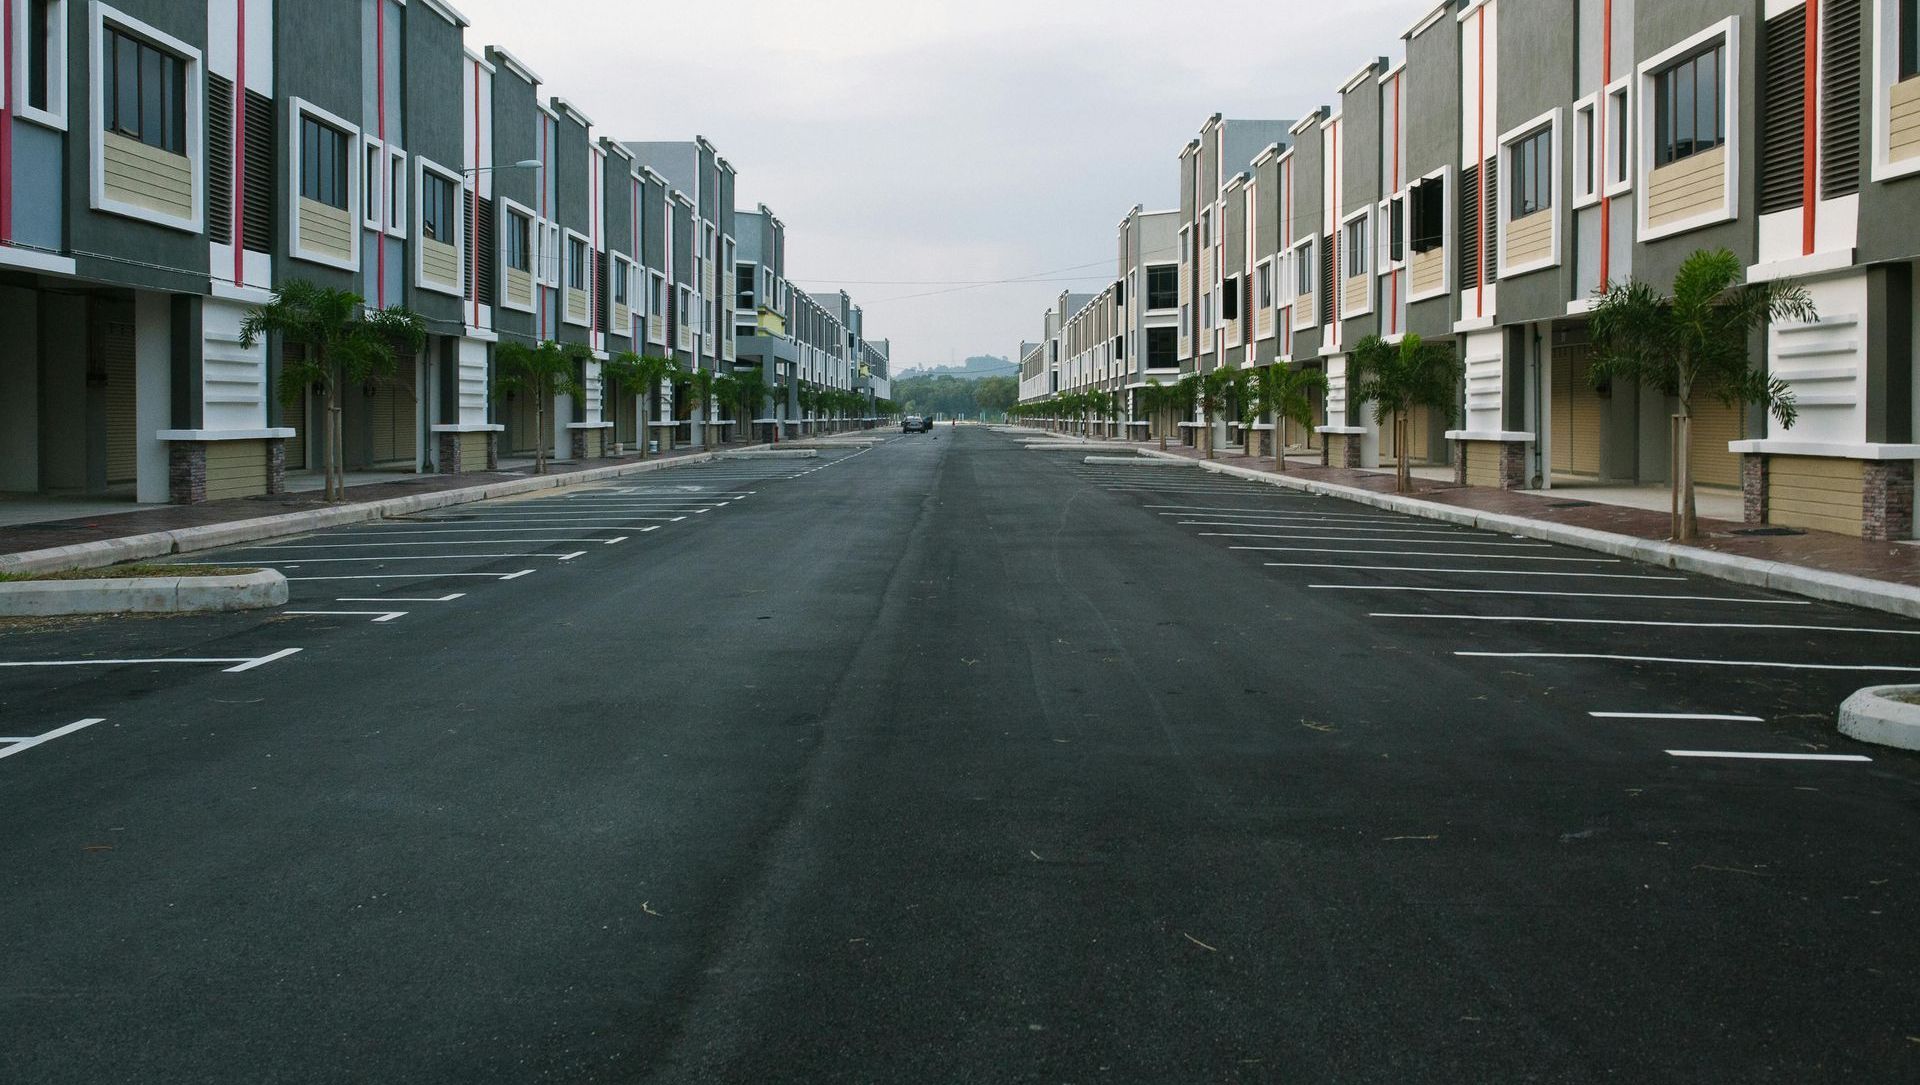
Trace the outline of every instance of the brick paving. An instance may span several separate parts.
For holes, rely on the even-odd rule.
[[[1793,535],[1737,535],[1755,525],[1700,517],[1701,538],[1692,544],[1702,549],[1907,585],[1920,585],[1920,546],[1854,538],[1815,530]],[[1560,497],[1461,485],[1415,477],[1409,496],[1433,503],[1521,517],[1661,541],[1670,537],[1671,519],[1666,512],[1581,501],[1574,496]],[[1388,493],[1395,491],[1394,475],[1339,467],[1322,467],[1295,454],[1288,457],[1288,476]],[[1236,450],[1221,450],[1215,462],[1273,473],[1272,456],[1249,457]],[[1195,459],[1205,459],[1198,448],[1169,441],[1167,452]],[[1157,442],[1113,441],[1114,445],[1157,450]]]

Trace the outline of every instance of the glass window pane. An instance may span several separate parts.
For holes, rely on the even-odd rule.
[[[186,63],[177,58],[170,58],[169,62],[171,70],[168,86],[169,97],[168,108],[170,139],[169,147],[174,153],[184,154],[186,150]]]
[[[1676,69],[1674,98],[1675,106],[1675,157],[1682,157],[1693,153],[1696,135],[1695,122],[1696,113],[1695,98],[1695,64],[1690,60]]]
[[[1696,107],[1695,134],[1696,150],[1706,150],[1718,144],[1716,136],[1719,125],[1718,69],[1717,65],[1718,51],[1701,56],[1695,63],[1696,77],[1695,103]]]
[[[162,95],[165,80],[162,68],[162,55],[154,49],[139,48],[139,128],[142,141],[156,147],[163,146],[165,135],[162,119],[163,114]]]
[[[138,137],[139,132],[139,69],[137,44],[123,35],[115,35],[115,50],[114,63],[116,79],[115,127],[121,132]]]

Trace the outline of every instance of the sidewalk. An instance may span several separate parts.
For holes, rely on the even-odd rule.
[[[710,458],[714,450],[688,449],[653,455],[549,463],[547,475],[533,476],[531,468],[450,475],[433,474],[355,486],[350,471],[345,502],[328,505],[316,490],[208,502],[194,505],[132,506],[125,511],[0,526],[0,572],[41,572],[94,567],[231,543],[287,535],[353,521],[623,475],[670,464],[700,462]],[[718,450],[743,450],[763,446],[747,443],[718,446]]]
[[[1345,497],[1430,518],[1474,523],[1716,577],[1920,618],[1920,546],[1896,542],[1876,542],[1817,531],[1774,535],[1778,531],[1799,531],[1701,517],[1701,538],[1690,545],[1668,542],[1671,525],[1669,513],[1582,500],[1577,489],[1563,495],[1460,486],[1452,482],[1416,477],[1410,494],[1395,495],[1393,474],[1320,466],[1316,460],[1290,454],[1286,473],[1276,473],[1271,456],[1249,458],[1235,448],[1208,462],[1198,449],[1171,442],[1163,455],[1155,442],[1109,440],[1112,447],[1195,461],[1237,475]]]

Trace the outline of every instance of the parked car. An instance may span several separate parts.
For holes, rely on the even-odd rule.
[[[918,415],[908,415],[903,419],[902,428],[902,433],[925,432],[930,431],[932,427],[931,420]]]

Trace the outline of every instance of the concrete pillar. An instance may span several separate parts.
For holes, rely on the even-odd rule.
[[[157,433],[172,427],[173,349],[173,304],[171,294],[141,290],[135,294],[135,339],[136,499],[141,502],[166,502],[170,495],[170,454],[167,442],[160,440]]]
[[[40,382],[39,292],[25,288],[0,287],[0,327],[6,328],[6,349],[0,352],[0,492],[33,492],[40,488],[39,386]]]

